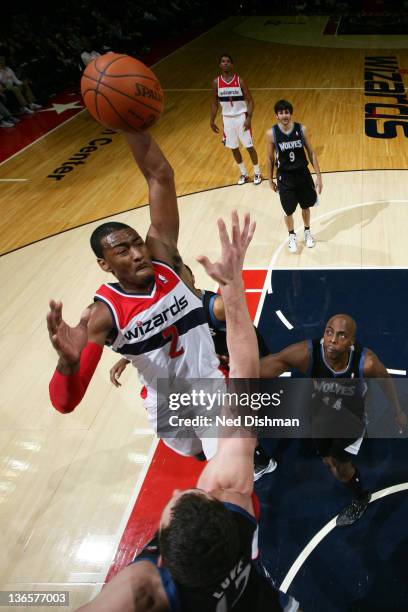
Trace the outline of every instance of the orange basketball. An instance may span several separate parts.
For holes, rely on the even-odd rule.
[[[113,53],[108,53],[91,61],[85,69],[81,81],[81,90],[84,102],[91,115],[100,123],[106,127],[115,130],[132,131],[145,130],[151,127],[160,118],[163,108],[163,92],[159,83],[153,72],[141,62],[129,56]]]

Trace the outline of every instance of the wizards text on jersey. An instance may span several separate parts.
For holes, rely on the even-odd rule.
[[[171,318],[170,315],[174,317],[188,306],[188,301],[185,295],[182,295],[179,299],[175,294],[173,297],[173,304],[166,308],[161,312],[155,315],[151,318],[143,321],[139,320],[134,321],[131,329],[124,333],[124,337],[129,341],[133,339],[137,339],[152,331],[156,328],[161,326]]]

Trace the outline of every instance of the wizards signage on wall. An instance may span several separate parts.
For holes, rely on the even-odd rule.
[[[387,139],[403,136],[408,137],[408,102],[402,76],[404,70],[400,69],[396,56],[366,56],[364,77],[365,83],[365,96],[367,101],[365,105],[365,133],[368,137]]]

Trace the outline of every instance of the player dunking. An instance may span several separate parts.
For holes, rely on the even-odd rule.
[[[275,588],[260,564],[252,561],[252,539],[257,526],[252,494],[253,487],[252,458],[255,442],[251,432],[239,428],[226,437],[221,437],[216,454],[205,467],[197,483],[197,487],[182,491],[176,489],[161,514],[158,536],[131,564],[116,575],[93,601],[80,608],[80,612],[95,612],[105,610],[112,612],[222,612],[233,610],[237,612],[299,612],[299,602]],[[218,221],[222,252],[220,260],[214,263],[203,257],[199,258],[209,275],[219,283],[224,300],[227,325],[227,339],[231,362],[231,377],[256,378],[259,374],[259,361],[256,338],[245,301],[241,275],[243,260],[254,230],[247,215],[241,232],[237,214],[233,212],[231,240],[222,221]]]
[[[219,133],[219,129],[215,123],[219,103],[221,107],[223,124],[223,141],[226,147],[231,149],[234,159],[240,168],[240,175],[238,181],[239,185],[246,183],[249,179],[247,170],[239,148],[240,142],[247,149],[254,167],[254,184],[260,184],[262,180],[260,168],[258,162],[258,156],[253,144],[251,128],[251,124],[254,107],[253,99],[247,86],[242,79],[235,73],[232,57],[226,53],[219,57],[219,66],[222,72],[213,82],[213,90],[214,94],[211,105],[210,120],[210,126],[215,133]]]
[[[277,122],[267,133],[267,158],[271,189],[279,192],[280,201],[285,214],[284,219],[289,233],[288,242],[288,248],[291,253],[297,253],[297,240],[294,228],[293,214],[300,203],[304,225],[304,240],[307,247],[311,248],[315,246],[315,241],[310,230],[310,208],[316,204],[323,187],[320,170],[316,154],[311,145],[305,126],[292,121],[293,107],[291,103],[285,100],[279,100],[274,106]],[[316,186],[308,169],[308,161],[306,155],[305,148],[310,161],[316,171]],[[277,169],[277,184],[273,181],[275,164]]]
[[[147,388],[146,406],[149,421],[154,429],[157,425],[157,415],[161,408],[157,401],[156,378],[218,378],[222,376],[201,302],[189,284],[189,278],[177,249],[179,219],[173,171],[157,144],[148,132],[125,134],[134,157],[147,182],[149,190],[150,227],[145,242],[134,229],[122,223],[108,222],[98,227],[91,236],[91,245],[101,269],[116,276],[116,282],[103,284],[96,292],[94,304],[86,309],[76,327],[69,327],[62,318],[62,303],[51,300],[47,320],[50,339],[59,357],[57,367],[50,384],[50,398],[55,408],[63,413],[71,412],[79,403],[84,395],[106,345],[132,362],[137,369],[141,383]],[[164,440],[169,446],[182,455],[196,455],[204,451],[208,458],[215,452],[216,441],[206,437],[203,442],[197,437]]]

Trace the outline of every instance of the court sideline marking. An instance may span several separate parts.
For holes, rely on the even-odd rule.
[[[286,576],[279,587],[280,590],[286,593],[299,570],[313,551],[324,538],[335,528],[336,524],[337,515],[327,523],[309,542],[297,558],[289,570]],[[400,483],[400,484],[385,488],[373,494],[370,503],[392,494],[406,490],[408,490],[408,482]]]
[[[399,203],[408,204],[408,200],[396,200],[391,199],[384,201],[378,200],[366,202],[363,202],[339,208],[314,218],[314,223],[339,213],[363,207],[382,204]],[[275,250],[273,254],[269,265],[260,303],[264,301],[266,293],[270,294],[273,293],[272,280],[272,275],[275,263],[284,247],[287,245],[287,237]],[[258,325],[261,313],[259,306],[254,321],[255,326]],[[295,228],[295,233],[300,232],[303,228],[303,224],[301,224]],[[404,266],[399,266],[396,268],[404,268]],[[355,269],[366,269],[361,267]],[[330,269],[339,269],[337,268],[327,268]],[[382,269],[381,267],[377,269]]]
[[[112,545],[112,553],[109,558],[109,560],[104,563],[104,567],[99,573],[98,579],[95,583],[95,587],[90,599],[92,599],[98,594],[105,583],[105,579],[114,560],[119,547],[119,543],[125,531],[131,514],[139,496],[141,489],[151,465],[152,459],[159,443],[160,438],[154,437],[152,440],[150,447],[146,454],[146,460],[142,468],[133,491],[114,537],[114,541]],[[149,434],[154,434],[154,430],[149,430]],[[146,433],[145,429],[142,433]]]

